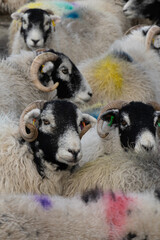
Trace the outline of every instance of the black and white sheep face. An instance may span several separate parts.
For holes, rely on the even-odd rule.
[[[35,49],[44,47],[46,42],[50,35],[53,29],[52,24],[52,20],[56,17],[53,15],[51,15],[46,11],[39,9],[31,9],[27,10],[23,13],[17,13],[17,12],[12,14],[12,18],[17,20],[19,19],[21,20],[21,24],[20,33],[23,38],[25,43],[29,49],[33,50]]]
[[[129,18],[131,19],[138,18],[148,18],[153,21],[155,22],[159,22],[160,23],[159,11],[160,7],[160,1],[158,0],[130,0],[124,5],[123,10],[124,14]]]
[[[57,97],[60,99],[69,99],[74,102],[77,103],[83,103],[89,101],[92,96],[92,91],[89,85],[82,75],[78,69],[69,58],[65,55],[61,53],[55,52],[53,50],[49,50],[49,52],[52,52],[58,55],[58,59],[54,62],[50,62],[46,63],[43,69],[43,73],[41,75],[41,82],[46,85],[46,79],[48,79],[54,81],[54,83],[58,82],[59,84],[58,88],[57,89]]]
[[[43,163],[46,161],[51,164],[55,164],[58,168],[62,170],[67,168],[67,166],[72,166],[76,165],[82,156],[81,147],[80,137],[79,135],[83,127],[83,123],[95,122],[94,118],[87,114],[83,114],[74,104],[65,100],[56,100],[49,102],[45,103],[42,110],[36,109],[32,110],[31,112],[26,114],[26,121],[31,123],[34,118],[38,119],[37,120],[38,130],[38,137],[34,142],[30,143],[34,154],[34,160],[36,164],[38,170],[41,175],[42,173]]]
[[[153,151],[157,151],[159,142],[158,131],[159,125],[159,121],[160,112],[154,110],[154,108],[150,105],[145,104],[140,102],[132,102],[122,107],[120,110],[118,109],[109,110],[100,117],[105,121],[104,131],[108,132],[112,131],[116,128],[118,128],[120,141],[121,145],[125,150],[132,149],[138,153],[143,151],[146,152]]]

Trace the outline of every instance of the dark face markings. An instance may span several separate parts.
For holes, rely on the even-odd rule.
[[[56,157],[56,153],[57,153],[59,137],[67,130],[72,127],[73,130],[78,133],[77,118],[77,111],[76,113],[77,108],[73,103],[63,100],[55,100],[45,104],[43,109],[41,112],[41,116],[45,111],[48,112],[52,112],[54,117],[55,125],[56,126],[53,130],[48,133],[41,131],[42,121],[40,118],[39,123],[38,136],[36,140],[30,144],[33,151],[34,157],[34,161],[36,165],[37,169],[39,173],[42,177],[45,177],[44,172],[45,169],[43,164],[43,160],[47,161],[48,163],[55,164],[57,165],[57,169],[61,170],[65,170],[68,166],[67,164],[57,161]]]
[[[120,139],[122,147],[127,148],[129,147],[134,148],[135,146],[137,136],[141,133],[142,130],[146,129],[149,130],[155,137],[156,131],[156,129],[154,125],[154,111],[155,111],[152,106],[149,106],[140,102],[131,102],[131,103],[121,109],[120,108],[119,115],[119,125],[118,123],[119,129]],[[125,118],[123,117],[126,113],[127,114],[129,118],[130,124],[128,125],[124,122]]]
[[[45,14],[49,16],[49,15],[45,10],[37,9],[30,9],[26,11],[25,14],[28,14],[28,24],[26,30],[23,26],[23,22],[25,22],[25,18],[24,20],[22,16],[22,25],[20,31],[21,34],[24,38],[25,44],[27,39],[29,31],[34,27],[40,26],[39,27],[39,31],[41,31],[43,39],[44,39],[44,44],[47,40],[49,35],[50,35],[51,31],[51,22],[49,27],[46,32],[44,28],[44,16]]]
[[[61,53],[56,52],[53,50],[49,50],[49,52],[52,52],[59,56],[59,57],[54,63],[54,68],[51,74],[51,77],[54,82],[59,82],[59,85],[57,89],[57,97],[60,99],[67,99],[74,98],[76,94],[79,90],[81,86],[82,82],[82,76],[81,74],[75,65],[68,57]],[[59,66],[64,62],[66,62],[67,63],[63,65],[67,66],[65,68],[66,73],[64,73],[64,80],[62,76],[61,78],[59,72],[60,71]],[[50,80],[50,78],[46,73],[41,75],[41,82],[45,84],[46,82]],[[71,65],[72,67],[71,73],[67,72],[68,70],[68,66],[66,65]],[[67,75],[69,79],[69,81],[66,81],[65,78]]]

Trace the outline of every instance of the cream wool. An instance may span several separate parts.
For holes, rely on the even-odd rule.
[[[122,36],[122,29],[119,22],[119,19],[109,12],[100,12],[92,8],[80,6],[61,17],[61,21],[56,23],[55,30],[51,32],[49,39],[46,45],[40,47],[45,47],[52,48],[63,53],[68,55],[74,63],[78,63],[83,60],[94,57],[102,53],[107,50],[112,42],[118,38]],[[13,22],[13,28],[11,23],[10,31],[11,33],[9,48],[12,53],[18,53],[21,49],[25,49],[29,50],[24,41],[23,36],[20,35],[20,26],[19,28],[14,37],[13,38],[14,26]]]
[[[159,192],[146,192],[142,194],[131,193],[126,195],[116,192],[105,192],[104,194],[97,190],[94,190],[84,194],[81,198],[79,196],[69,199],[60,197],[56,197],[23,195],[19,196],[11,195],[0,195],[0,220],[1,224],[0,233],[1,237],[5,240],[10,239],[18,239],[16,240],[26,239],[45,240],[43,239],[54,240],[78,240],[76,239],[83,240],[123,240],[121,239],[130,240],[134,239],[139,240],[145,239],[150,240],[156,240],[160,238],[160,225],[159,221],[160,215],[160,211]]]
[[[1,116],[0,121],[1,126],[0,133],[0,172],[1,176],[0,183],[0,193],[25,193],[50,194],[55,194],[53,193],[60,194],[62,191],[62,186],[70,174],[70,171],[56,171],[56,167],[51,167],[51,165],[44,162],[45,166],[45,171],[46,177],[43,179],[39,174],[33,161],[33,155],[31,150],[27,143],[23,143],[19,133],[18,120],[14,122],[14,121],[10,119],[16,118],[12,115],[6,116],[8,115]]]
[[[149,190],[154,189],[160,187],[160,165],[158,156],[144,154],[142,153],[140,157],[130,154],[119,152],[117,153],[113,153],[109,155],[105,155],[87,163],[70,176],[69,180],[65,183],[63,194],[66,196],[73,196],[79,193],[83,193],[83,192],[92,188],[98,187],[104,190],[108,189],[112,189],[114,191],[120,190],[124,192],[133,192],[131,191],[141,192],[145,190]]]

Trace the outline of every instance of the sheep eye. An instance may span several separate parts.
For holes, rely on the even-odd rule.
[[[128,125],[126,121],[124,120],[122,120],[121,123],[122,126],[125,127]]]
[[[48,120],[44,119],[43,120],[44,125],[49,125],[50,123]]]
[[[68,74],[68,69],[66,68],[64,69],[62,69],[62,71],[64,74]]]

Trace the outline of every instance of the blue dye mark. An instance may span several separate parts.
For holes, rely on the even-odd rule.
[[[90,109],[85,112],[88,114],[89,114],[95,118],[98,119],[98,117],[100,113],[100,108],[96,109]]]
[[[50,210],[48,209],[52,208],[52,202],[48,196],[44,195],[36,195],[35,197],[35,201],[39,203],[40,203],[40,205],[46,210]]]
[[[66,10],[73,10],[74,6],[72,4],[68,3],[61,1],[63,2],[55,2],[55,5],[60,8],[62,8]]]
[[[65,18],[70,18],[75,19],[79,18],[79,14],[76,12],[71,12],[69,13],[64,15]]]

